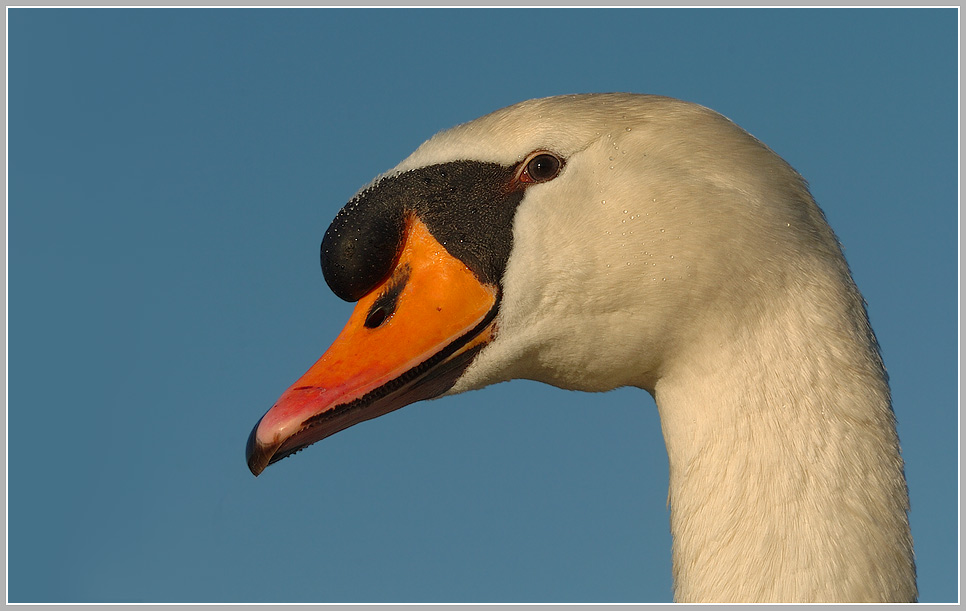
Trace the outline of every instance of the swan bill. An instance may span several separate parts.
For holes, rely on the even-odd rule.
[[[343,330],[319,360],[283,394],[252,430],[246,448],[247,461],[252,474],[259,475],[267,466],[352,425],[389,413],[416,401],[437,397],[449,390],[492,336],[499,298],[499,287],[480,280],[462,261],[449,253],[414,215],[406,221],[402,249],[389,276],[359,300]]]

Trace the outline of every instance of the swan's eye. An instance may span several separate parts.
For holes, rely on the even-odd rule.
[[[557,176],[562,166],[561,160],[553,154],[547,153],[539,153],[527,162],[524,170],[520,177],[521,181],[527,183],[537,183],[549,181]]]

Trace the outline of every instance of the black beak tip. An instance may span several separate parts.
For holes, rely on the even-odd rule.
[[[248,438],[246,445],[246,458],[248,466],[253,475],[257,477],[269,464],[277,448],[263,446],[256,440],[256,435],[261,419],[253,428]]]

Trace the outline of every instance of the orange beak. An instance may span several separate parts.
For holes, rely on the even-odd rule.
[[[254,476],[260,474],[267,466],[356,423],[380,416],[417,401],[437,397],[449,389],[492,336],[498,300],[498,288],[481,282],[463,262],[449,254],[415,216],[407,222],[403,247],[388,279],[359,300],[344,329],[320,359],[286,391],[257,424],[249,437],[246,450],[248,464]]]

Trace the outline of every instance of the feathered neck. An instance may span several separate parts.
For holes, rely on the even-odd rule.
[[[674,356],[655,389],[670,465],[670,506],[676,600],[681,601],[747,602],[752,601],[818,602],[914,601],[916,597],[915,572],[907,515],[908,498],[885,372],[859,294],[849,278],[836,271],[760,287],[770,298],[745,301],[742,308],[695,332],[694,341]]]

